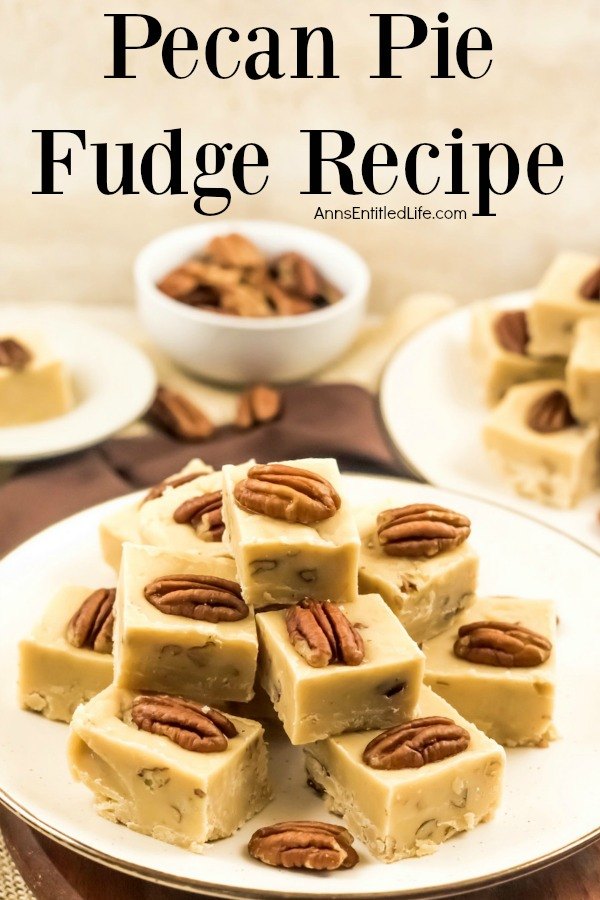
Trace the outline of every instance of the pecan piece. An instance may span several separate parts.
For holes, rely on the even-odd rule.
[[[543,664],[549,657],[552,650],[552,643],[538,633],[518,624],[499,621],[479,621],[460,626],[453,649],[456,656],[462,659],[479,664],[510,668],[515,667],[533,667]]]
[[[290,251],[279,256],[272,265],[272,270],[279,285],[283,290],[306,300],[311,300],[324,295],[324,280],[311,262],[304,256],[296,252]]]
[[[213,237],[205,249],[205,256],[212,262],[224,268],[245,269],[259,268],[266,265],[266,258],[254,243],[242,235],[235,233]]]
[[[208,706],[179,697],[157,694],[138,695],[134,700],[131,709],[131,720],[141,730],[166,737],[186,750],[203,753],[222,752],[227,749],[228,739],[237,736],[237,728],[224,714]]]
[[[105,654],[112,654],[113,640],[115,589],[100,588],[87,597],[72,617],[67,625],[66,638],[69,643],[78,648],[84,648]]]
[[[544,394],[531,404],[526,419],[528,427],[539,433],[555,433],[566,429],[576,424],[576,421],[572,414],[568,398],[563,391],[557,389]]]
[[[312,301],[288,292],[271,279],[264,281],[263,289],[268,300],[277,314],[282,315],[296,315],[314,311],[318,305]]]
[[[521,355],[527,355],[527,346],[530,338],[526,314],[523,310],[514,310],[501,313],[496,319],[494,323],[494,332],[497,340],[501,347],[507,351]]]
[[[466,540],[470,533],[470,520],[464,515],[433,504],[415,504],[383,511],[377,517],[377,532],[380,543],[386,555],[404,557],[431,557],[458,546]]]
[[[350,622],[340,607],[328,602],[319,602],[311,600],[306,600],[288,610],[285,620],[291,644],[311,667],[324,667],[333,663],[338,663],[355,666],[360,664],[364,658],[364,642],[359,632]]]
[[[327,479],[313,472],[296,467],[279,464],[255,465],[248,472],[248,477],[235,485],[234,494],[237,503],[243,509],[294,523],[311,524],[332,517],[340,507],[342,501],[333,486]]]
[[[182,440],[191,441],[201,440],[210,436],[214,430],[214,425],[201,409],[185,396],[164,386],[159,386],[156,393],[155,398],[147,414],[151,422],[168,433]]]
[[[580,288],[580,296],[589,301],[600,301],[600,265],[584,281]]]
[[[358,855],[352,846],[353,836],[342,826],[327,823],[308,821],[286,821],[258,829],[251,837],[248,847],[251,856],[268,865],[289,868],[298,868],[330,871],[342,868],[346,869],[354,867],[358,861]]]
[[[238,621],[247,617],[250,612],[242,597],[240,585],[235,582],[214,576],[174,574],[155,579],[144,587],[144,594],[148,602],[165,614],[179,616],[213,623]]]
[[[28,348],[14,338],[7,337],[0,339],[0,367],[6,367],[16,371],[21,371],[33,358],[31,353]]]
[[[166,479],[152,487],[144,498],[142,503],[162,497],[166,489],[170,487],[175,488],[187,483],[207,472],[191,472],[184,475],[171,477]]]
[[[271,315],[272,311],[267,299],[263,291],[249,284],[240,284],[222,292],[221,299],[221,308],[224,312],[245,317],[265,317]]]
[[[194,528],[198,537],[209,542],[221,542],[225,528],[222,516],[222,508],[223,500],[222,491],[216,491],[190,498],[178,506],[173,513],[173,519],[179,524],[189,524]]]
[[[239,399],[235,423],[239,428],[248,429],[254,426],[272,421],[280,415],[282,406],[282,396],[280,391],[267,385],[256,385],[243,392]]]
[[[401,725],[392,727],[384,731],[368,743],[363,752],[363,761],[372,768],[390,770],[409,768],[417,768],[456,755],[468,747],[470,740],[469,732],[447,717],[432,716],[413,720]]]

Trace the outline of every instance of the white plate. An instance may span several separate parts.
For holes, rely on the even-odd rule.
[[[156,387],[156,378],[152,365],[143,353],[122,338],[97,326],[90,326],[66,314],[36,312],[35,319],[0,310],[0,330],[11,328],[35,329],[43,333],[58,356],[63,359],[73,379],[76,401],[72,410],[60,416],[37,423],[13,427],[0,427],[0,462],[15,462],[56,456],[75,451],[99,442],[129,424],[145,412],[152,401]]]
[[[100,561],[96,530],[101,519],[124,499],[92,508],[45,531],[0,562],[0,801],[43,832],[84,855],[133,874],[194,891],[229,897],[265,897],[274,892],[292,897],[371,897],[430,896],[511,877],[565,855],[600,835],[600,719],[595,713],[594,701],[600,694],[600,676],[597,663],[597,637],[600,630],[600,559],[588,549],[558,533],[501,508],[416,483],[348,475],[346,483],[352,502],[438,502],[461,510],[473,520],[473,543],[482,556],[481,591],[557,598],[559,617],[557,725],[564,737],[545,749],[510,750],[504,801],[495,820],[444,844],[435,855],[388,865],[376,862],[360,844],[361,865],[350,871],[322,875],[269,868],[250,859],[245,852],[248,839],[257,827],[286,818],[328,818],[323,803],[303,784],[302,753],[279,738],[271,739],[271,768],[277,799],[233,837],[210,845],[201,856],[163,844],[95,816],[88,790],[70,780],[65,759],[66,727],[16,708],[17,641],[35,623],[50,594],[64,582],[112,584],[115,576]]]
[[[600,553],[600,490],[587,497],[574,509],[564,510],[553,508],[520,496],[501,478],[485,451],[481,434],[486,408],[479,392],[479,381],[468,350],[472,309],[468,305],[439,318],[413,335],[390,360],[382,379],[380,398],[383,420],[400,454],[416,475],[433,484],[467,493],[502,504],[551,525],[580,540]],[[523,308],[531,302],[530,291],[503,295],[488,302],[499,308]]]

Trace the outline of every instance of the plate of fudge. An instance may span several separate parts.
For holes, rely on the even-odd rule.
[[[515,877],[567,855],[600,836],[600,723],[590,700],[599,694],[598,648],[600,560],[589,548],[523,516],[459,493],[397,479],[341,474],[334,459],[302,459],[258,465],[253,461],[215,471],[196,458],[148,491],[95,506],[42,532],[0,562],[0,801],[37,829],[87,857],[146,879],[214,896],[361,897],[440,896]]]
[[[516,509],[564,531],[600,552],[600,259],[586,253],[561,253],[552,263],[537,288],[475,303],[446,315],[414,335],[393,357],[383,378],[381,393],[382,414],[395,445],[411,468],[429,482],[482,497]]]

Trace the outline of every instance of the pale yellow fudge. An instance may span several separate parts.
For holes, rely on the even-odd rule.
[[[315,599],[346,603],[356,599],[359,537],[349,504],[344,495],[341,476],[335,459],[301,459],[277,464],[309,471],[325,479],[333,486],[341,501],[335,514],[311,524],[287,521],[241,508],[234,496],[236,486],[246,478],[253,463],[236,466],[227,465],[223,467],[224,490],[223,511],[227,535],[237,564],[238,574],[246,602],[257,608],[275,604],[293,604],[308,595]]]
[[[104,818],[160,840],[198,852],[206,842],[229,836],[245,822],[264,808],[271,796],[267,771],[267,753],[261,724],[243,718],[226,716],[238,734],[226,739],[226,749],[216,752],[197,752],[185,748],[164,735],[141,730],[132,719],[132,706],[137,695],[112,685],[88,703],[79,707],[72,720],[68,748],[68,757],[72,776],[92,791],[96,812]]]
[[[575,325],[579,320],[589,317],[600,318],[600,257],[585,253],[567,252],[557,256],[537,287],[528,314],[530,336],[529,353],[539,356],[568,356],[573,344]]]
[[[64,414],[73,406],[74,400],[72,384],[63,362],[55,354],[41,335],[33,332],[0,334],[0,427],[22,425],[41,421]]]
[[[306,769],[310,783],[324,791],[324,799],[330,811],[343,817],[348,827],[377,858],[385,862],[429,854],[437,850],[440,844],[458,832],[467,831],[492,818],[501,800],[506,755],[501,747],[464,719],[448,703],[423,686],[414,717],[445,717],[468,733],[468,746],[452,756],[425,763],[418,768],[378,769],[364,763],[363,752],[381,732],[371,731],[346,734],[315,743],[304,749]]]
[[[304,744],[337,733],[371,727],[384,727],[410,717],[417,699],[423,675],[423,654],[378,595],[365,595],[348,605],[339,607],[358,630],[364,645],[364,660],[356,665],[334,663],[321,667],[312,667],[291,643],[286,622],[287,610],[260,612],[256,616],[260,647],[259,678],[270,698],[292,744]]]
[[[600,422],[600,319],[587,318],[579,322],[576,328],[573,349],[569,358],[566,370],[566,388],[573,414],[581,423]]]
[[[224,555],[220,544],[204,544],[203,553],[171,552],[152,547],[125,544],[117,589],[115,634],[114,638],[115,682],[120,687],[163,691],[218,704],[230,700],[246,701],[252,698],[257,665],[258,646],[253,612],[240,598],[236,599],[226,588],[237,588],[235,565],[231,557]],[[211,590],[218,593],[218,602],[208,608],[206,597]],[[223,615],[231,614],[235,605],[236,617],[228,621]],[[213,578],[227,582],[211,588]],[[173,582],[173,576],[185,576],[184,580]],[[164,583],[148,590],[158,580]],[[148,592],[154,599],[154,603],[147,599]],[[223,611],[223,606],[228,602],[232,605]],[[179,592],[179,597],[173,597],[174,590]]]
[[[143,503],[139,510],[139,528],[143,543],[169,548],[174,551],[194,551],[202,548],[208,542],[222,542],[223,525],[219,511],[221,504],[220,496],[222,491],[223,478],[221,471],[201,475],[197,478],[182,485],[166,489],[161,496]],[[207,500],[207,515],[216,514],[216,520],[210,528],[211,522],[204,520],[202,500]],[[196,521],[195,511],[199,517]]]
[[[457,547],[432,557],[420,557],[412,558],[386,555],[378,541],[376,519],[381,509],[395,506],[391,502],[375,507],[364,507],[354,510],[361,540],[359,567],[359,589],[361,593],[376,592],[380,594],[412,638],[419,643],[447,628],[457,614],[473,602],[477,585],[478,569],[478,555],[469,543],[465,541]]]
[[[573,507],[583,496],[595,489],[600,482],[600,428],[598,424],[580,425],[574,423],[558,431],[545,433],[534,430],[528,423],[528,417],[534,404],[553,391],[566,392],[566,384],[560,381],[541,381],[512,387],[497,407],[488,414],[483,431],[483,440],[490,457],[500,472],[518,493],[547,504],[563,508]]]
[[[555,689],[555,665],[556,615],[553,603],[543,600],[530,600],[511,597],[479,598],[471,608],[460,615],[448,631],[423,644],[426,657],[425,683],[490,737],[507,746],[544,746],[556,736],[552,720]],[[528,666],[513,666],[510,656],[499,658],[508,665],[492,665],[457,656],[453,649],[461,627],[478,622],[500,622],[524,627],[545,638],[553,648],[538,656],[547,658],[539,664]],[[481,638],[481,629],[475,641],[480,645],[494,648],[507,646],[506,639],[489,627]],[[509,645],[518,647],[519,637],[510,639]]]
[[[522,352],[516,352],[503,345],[498,333],[498,328],[506,318],[507,311],[491,306],[487,301],[475,304],[472,317],[471,344],[471,351],[478,369],[486,403],[491,406],[495,405],[512,385],[544,378],[558,378],[564,376],[565,360],[557,357],[537,358],[529,355],[526,341]],[[510,311],[508,315],[521,316],[525,323],[525,311]],[[527,337],[526,325],[523,330],[523,336]]]
[[[19,699],[22,707],[40,713],[50,719],[69,722],[76,707],[82,702],[91,698],[110,684],[113,677],[113,658],[111,654],[73,645],[67,639],[68,623],[94,589],[81,586],[66,586],[59,591],[47,607],[41,620],[32,631],[31,635],[19,643]]]

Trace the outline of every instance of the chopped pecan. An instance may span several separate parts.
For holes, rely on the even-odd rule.
[[[507,668],[518,667],[532,667],[540,665],[548,659],[552,650],[552,643],[538,633],[518,624],[499,621],[479,621],[460,626],[453,649],[456,656],[474,663]]]
[[[214,263],[224,268],[245,269],[259,268],[266,265],[266,259],[264,255],[253,242],[240,234],[233,233],[214,237],[205,248],[205,257]]]
[[[232,314],[247,317],[265,317],[271,315],[272,311],[267,299],[263,291],[253,286],[246,284],[240,284],[235,287],[224,291],[221,296],[221,307],[223,311]]]
[[[225,751],[228,746],[228,739],[236,736],[238,732],[234,724],[222,713],[206,705],[169,695],[153,694],[146,694],[135,697],[131,709],[131,719],[140,730],[164,736],[185,749],[194,752],[208,753]]]
[[[278,284],[284,291],[308,300],[324,295],[324,280],[310,261],[302,255],[296,252],[290,251],[279,256],[272,264],[272,269]]]
[[[557,389],[544,394],[531,404],[526,419],[528,427],[539,433],[555,433],[566,429],[576,424],[576,420],[572,414],[568,398],[563,391]]]
[[[142,501],[144,503],[162,497],[166,489],[170,487],[175,488],[185,484],[201,476],[204,472],[199,471],[197,472],[190,472],[184,475],[170,477],[157,484],[152,487]]]
[[[282,288],[272,279],[269,279],[264,282],[263,289],[268,300],[278,315],[296,315],[314,311],[317,307],[313,301],[290,293]]]
[[[235,421],[238,428],[247,429],[260,424],[272,421],[280,415],[282,406],[282,396],[280,391],[267,385],[256,385],[243,392],[239,399]]]
[[[306,600],[288,610],[285,620],[291,644],[310,666],[323,667],[333,663],[338,663],[355,666],[360,664],[364,658],[364,642],[359,632],[350,622],[340,607],[328,602],[319,602],[311,600]]]
[[[155,579],[144,587],[145,598],[164,614],[181,616],[213,623],[238,621],[247,617],[250,612],[242,597],[240,585],[235,582],[214,576],[186,574],[174,574]]]
[[[113,640],[115,589],[100,588],[87,597],[72,617],[67,626],[66,637],[68,642],[76,647],[89,649],[104,654],[112,654]]]
[[[33,358],[30,350],[20,342],[13,338],[8,337],[6,338],[0,338],[0,367],[6,367],[16,371],[21,371]]]
[[[239,273],[234,270],[228,270],[210,263],[191,259],[167,274],[157,285],[158,289],[172,298],[193,305],[198,305],[202,303],[218,304],[221,291],[235,286],[239,280]]]
[[[289,868],[298,868],[329,871],[342,868],[346,869],[354,867],[358,861],[358,855],[352,846],[353,837],[346,829],[339,825],[309,821],[287,821],[258,829],[251,837],[248,847],[250,855],[268,865]]]
[[[377,531],[380,544],[387,555],[403,557],[431,557],[458,546],[466,540],[470,533],[470,520],[464,515],[433,504],[415,504],[383,511],[377,517]]]
[[[600,265],[584,281],[580,288],[580,294],[584,299],[597,302],[600,301]]]
[[[522,355],[527,355],[527,346],[530,338],[525,310],[513,310],[500,313],[494,323],[494,331],[497,341],[506,351]]]
[[[222,491],[216,491],[190,498],[178,506],[173,513],[173,519],[179,524],[189,524],[194,528],[198,537],[209,542],[221,542],[225,528],[222,516],[222,508],[223,500]]]
[[[340,507],[341,499],[330,482],[322,476],[304,469],[278,464],[254,465],[248,472],[248,477],[237,483],[234,489],[234,496],[239,506],[246,510],[294,523],[311,524],[332,517]]]
[[[369,766],[376,769],[393,770],[407,768],[417,768],[453,756],[466,749],[470,741],[469,732],[447,717],[433,716],[424,718],[415,719],[404,724],[392,727],[384,731],[368,743],[363,753],[363,761]]]
[[[147,414],[150,421],[170,434],[182,440],[191,441],[201,440],[210,436],[214,430],[214,425],[202,410],[194,403],[183,395],[164,386],[159,386],[156,393],[155,398]]]

